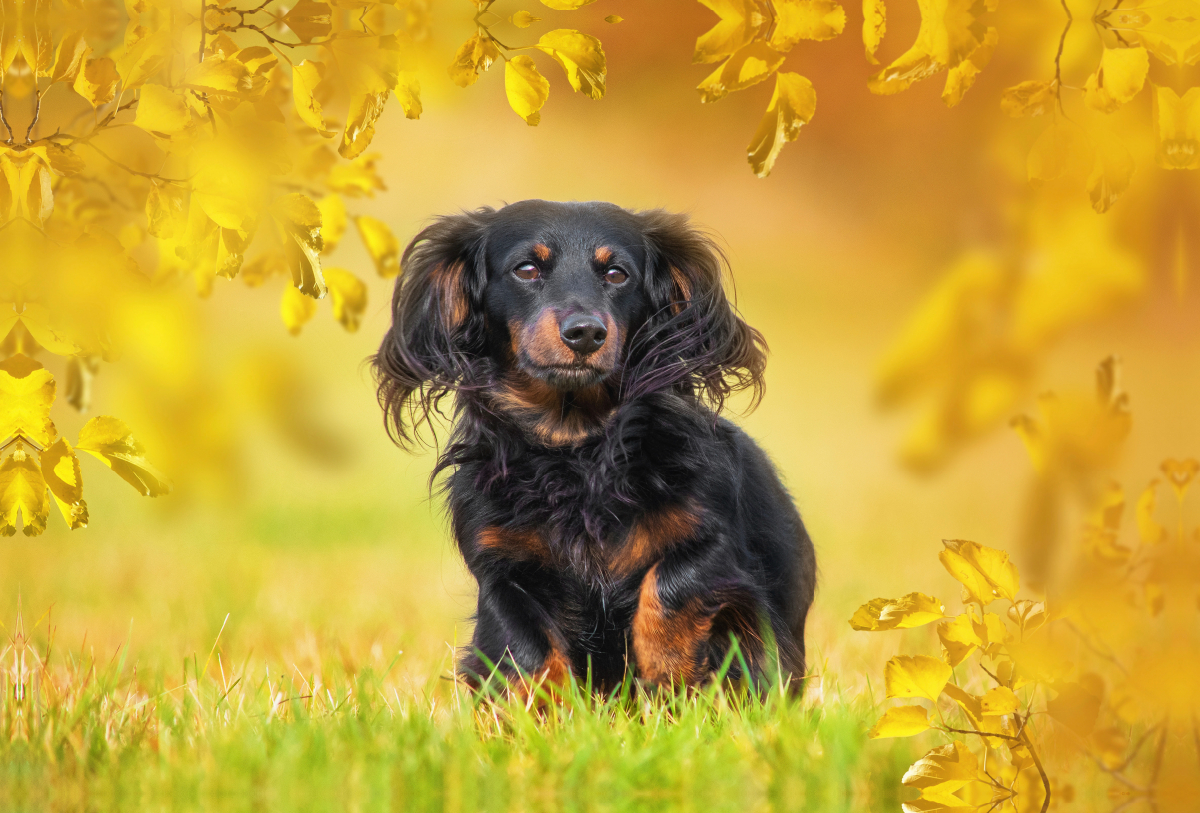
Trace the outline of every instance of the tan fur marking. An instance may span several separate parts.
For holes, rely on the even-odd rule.
[[[551,249],[545,244],[538,243],[533,246],[534,253],[540,260],[545,261],[549,259],[551,255]]]
[[[594,256],[597,263],[602,264],[606,264],[611,260],[615,253],[610,248],[601,246],[597,248],[594,253]]]
[[[447,329],[455,329],[465,321],[468,309],[466,298],[462,289],[461,278],[465,266],[459,261],[447,267],[438,265],[432,272],[432,282],[437,294],[439,313]]]
[[[674,683],[681,680],[688,685],[694,685],[703,674],[706,664],[702,662],[701,647],[708,639],[712,624],[712,617],[701,611],[697,601],[690,602],[687,606],[676,612],[667,611],[662,604],[657,585],[657,564],[647,574],[643,581],[632,626],[633,646],[639,678],[658,684]]]
[[[475,541],[482,547],[507,558],[530,560],[545,560],[549,558],[549,551],[543,539],[534,531],[508,529],[492,526],[488,526],[479,531]]]
[[[547,682],[558,685],[563,685],[567,683],[572,672],[570,660],[564,652],[556,646],[552,645],[550,651],[546,657],[540,675]]]
[[[692,297],[692,290],[690,282],[685,274],[679,269],[674,266],[670,266],[669,271],[675,289],[672,294],[671,308],[673,314],[677,314],[687,307]]]
[[[634,524],[624,543],[615,553],[610,562],[610,568],[618,575],[627,576],[660,557],[671,547],[686,542],[695,532],[699,526],[701,519],[700,510],[693,505],[687,506],[671,506],[639,518]]]
[[[612,410],[611,400],[606,390],[598,386],[571,393],[571,407],[564,410],[563,395],[542,381],[520,374],[510,377],[492,392],[492,399],[497,408],[510,414],[541,442],[549,446],[575,445],[584,441],[592,434],[602,428]]]

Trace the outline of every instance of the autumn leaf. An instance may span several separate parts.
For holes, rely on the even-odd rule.
[[[1023,635],[1031,634],[1047,622],[1047,610],[1045,602],[1036,602],[1029,600],[1020,600],[1013,603],[1006,613],[1009,619],[1017,624]]]
[[[944,607],[937,599],[915,591],[899,599],[875,599],[859,608],[849,622],[853,629],[861,631],[877,631],[918,627],[944,617]]]
[[[979,778],[978,762],[974,754],[962,743],[958,741],[932,749],[908,769],[901,780],[904,785],[921,789],[941,786],[948,791],[952,791]]]
[[[534,23],[539,22],[540,18],[525,10],[520,10],[511,15],[509,21],[515,26],[522,29],[527,28]]]
[[[329,35],[332,29],[332,10],[327,3],[310,0],[299,0],[287,12],[280,21],[295,33],[299,41],[307,43]]]
[[[41,364],[19,352],[0,363],[0,441],[15,437],[25,438],[43,448],[49,446],[58,434],[50,416],[50,411],[56,395],[56,384],[53,376]]]
[[[1143,544],[1156,545],[1166,540],[1168,536],[1166,528],[1156,521],[1154,517],[1157,502],[1156,495],[1156,488],[1158,481],[1154,480],[1148,485],[1139,498],[1136,508],[1136,519],[1140,538]]]
[[[765,177],[770,173],[784,144],[796,140],[803,125],[809,122],[815,113],[816,95],[811,83],[807,78],[791,72],[779,72],[776,77],[776,86],[766,112],[748,149],[748,159],[755,174],[760,177]]]
[[[82,31],[75,30],[67,32],[59,42],[51,71],[51,82],[62,82],[73,85],[83,65],[87,55],[91,50],[86,41]]]
[[[1087,737],[1094,728],[1100,711],[1101,699],[1092,688],[1078,682],[1064,682],[1051,687],[1057,692],[1057,696],[1047,701],[1046,708],[1050,716],[1081,737]]]
[[[45,530],[49,511],[46,483],[34,457],[19,444],[0,464],[0,536],[15,536],[18,523],[18,512],[23,525],[23,533],[27,536],[37,536]]]
[[[692,63],[709,63],[723,60],[752,42],[770,21],[763,4],[760,0],[699,0],[699,2],[717,14],[720,20],[714,27],[697,39]]]
[[[94,59],[87,59],[78,73],[73,84],[74,90],[94,107],[106,104],[114,98],[120,78],[114,61],[106,56]]]
[[[369,146],[374,135],[374,126],[391,92],[395,91],[404,108],[407,117],[414,118],[420,115],[419,89],[413,76],[401,70],[402,53],[394,36],[373,36],[351,31],[342,33],[324,46],[333,62],[337,65],[350,97],[347,121],[338,151],[345,158],[355,158]]]
[[[927,710],[921,706],[896,706],[886,710],[883,715],[868,732],[868,737],[872,739],[883,738],[906,737],[921,733],[930,727]]]
[[[40,455],[42,477],[70,530],[86,527],[88,523],[88,513],[86,503],[83,499],[82,478],[78,459],[70,445],[65,438],[60,438]]]
[[[879,64],[875,55],[886,33],[886,9],[885,0],[863,0],[862,7],[864,18],[862,32],[865,54],[868,62],[872,64]]]
[[[531,126],[536,126],[540,121],[540,110],[548,99],[549,91],[549,83],[538,71],[532,58],[525,55],[518,55],[505,63],[505,85],[507,98],[513,110]]]
[[[321,272],[320,255],[323,245],[321,234],[321,213],[315,203],[304,194],[292,193],[277,200],[274,206],[276,220],[288,241],[288,257],[293,283],[300,292],[316,299],[323,297],[327,289]]]
[[[776,51],[763,41],[755,41],[737,51],[723,64],[701,82],[697,89],[700,93],[702,103],[710,103],[721,99],[730,93],[744,89],[764,80],[778,69],[786,58],[786,54]],[[815,94],[813,94],[813,105],[815,108]]]
[[[1145,48],[1104,48],[1100,65],[1096,72],[1090,75],[1085,85],[1085,102],[1090,107],[1103,113],[1112,113],[1128,102],[1141,91],[1149,70],[1149,55]]]
[[[118,475],[145,496],[160,496],[169,493],[171,486],[163,476],[146,460],[144,448],[137,442],[129,428],[121,420],[107,416],[98,416],[88,421],[81,430],[75,449],[87,452],[103,462]]]
[[[1016,567],[1009,561],[1007,553],[972,542],[963,540],[944,540],[945,549],[939,553],[939,559],[952,576],[962,584],[973,601],[986,605],[998,597],[1013,600],[1020,584]]]
[[[999,686],[990,690],[981,697],[981,711],[984,716],[1000,716],[1015,713],[1020,707],[1019,701],[1013,691],[1007,687]]]
[[[301,332],[303,326],[314,317],[317,311],[317,302],[312,298],[303,294],[296,287],[284,285],[280,307],[282,320],[291,336],[298,336]]]
[[[386,191],[387,187],[377,172],[376,165],[381,156],[377,153],[362,155],[348,163],[337,163],[329,169],[326,183],[332,191],[354,198],[363,197],[374,197],[375,191]]]
[[[1001,106],[1002,111],[1011,117],[1036,117],[1052,110],[1057,101],[1058,87],[1057,80],[1044,81],[1030,80],[1006,89],[1002,95]]]
[[[1200,471],[1200,461],[1190,458],[1179,460],[1168,458],[1162,462],[1160,469],[1167,479],[1168,484],[1172,487],[1177,499],[1182,502],[1192,481]]]
[[[322,224],[321,233],[323,245],[322,254],[327,254],[332,252],[340,242],[347,228],[348,222],[345,205],[340,196],[336,194],[329,194],[317,202]]]
[[[1086,134],[1079,126],[1065,120],[1052,122],[1034,143],[1027,160],[1027,172],[1029,180],[1035,187],[1047,181],[1056,179],[1073,172],[1075,168],[1092,166],[1092,148]]]
[[[325,269],[325,277],[329,288],[334,318],[349,332],[357,332],[368,303],[368,290],[366,285],[349,271],[338,268]]]
[[[909,697],[921,697],[934,701],[939,697],[952,673],[950,665],[939,659],[921,655],[914,656],[895,656],[888,661],[885,667],[886,696],[890,698]]]
[[[460,87],[465,88],[475,83],[480,73],[487,71],[495,60],[500,59],[500,52],[493,40],[481,30],[467,40],[458,50],[448,70],[451,79]]]
[[[183,230],[186,220],[186,188],[177,185],[160,183],[152,183],[146,202],[147,229],[150,234],[163,239],[170,239]]]
[[[336,133],[328,128],[320,103],[315,97],[315,89],[324,77],[324,64],[305,59],[292,67],[292,85],[295,108],[300,119],[324,137],[333,137]]]
[[[776,21],[768,43],[774,49],[786,52],[802,40],[821,41],[831,39],[841,34],[845,27],[846,17],[844,9],[836,0],[774,0],[773,4],[776,14]]]
[[[1152,118],[1157,142],[1156,163],[1164,169],[1200,169],[1200,87],[1192,87],[1181,98],[1171,87],[1153,86]]]
[[[1129,187],[1135,168],[1133,156],[1123,142],[1106,133],[1096,139],[1095,162],[1087,183],[1088,193],[1094,210],[1099,213],[1105,213]]]
[[[957,666],[965,660],[976,648],[985,645],[976,632],[971,618],[968,614],[964,613],[947,622],[940,623],[937,628],[938,637],[941,642],[946,660],[952,667]]]
[[[547,33],[541,37],[535,47],[554,58],[563,67],[572,88],[594,100],[602,99],[605,91],[606,61],[600,40],[572,29],[557,29]]]
[[[397,275],[400,270],[399,266],[400,244],[387,225],[381,221],[370,216],[362,215],[355,218],[355,224],[361,238],[376,267],[377,272],[382,277],[387,278]]]
[[[178,94],[166,87],[155,84],[147,84],[142,87],[137,105],[134,122],[136,126],[159,138],[169,139],[181,133],[188,127],[191,117],[187,104],[182,94]]]

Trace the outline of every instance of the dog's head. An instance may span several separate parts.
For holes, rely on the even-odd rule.
[[[392,436],[404,442],[448,393],[477,394],[491,412],[507,413],[536,428],[535,434],[551,445],[576,442],[596,427],[618,402],[668,390],[705,401],[718,411],[731,392],[750,387],[760,395],[766,348],[760,335],[739,318],[722,289],[724,258],[712,241],[689,225],[686,217],[661,211],[631,212],[611,204],[528,201],[439,219],[416,236],[405,252],[393,299],[393,322],[374,360],[381,400]]]

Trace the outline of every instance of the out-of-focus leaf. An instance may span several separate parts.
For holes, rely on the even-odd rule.
[[[355,218],[355,224],[362,240],[376,267],[377,271],[381,277],[388,278],[396,275],[400,272],[399,264],[400,244],[388,226],[381,221],[372,217],[363,215]]]
[[[606,61],[600,40],[572,29],[557,29],[547,33],[541,37],[535,47],[551,56],[562,66],[573,89],[595,100],[601,99],[605,93]]]
[[[90,49],[81,30],[72,30],[63,35],[57,48],[51,74],[51,82],[74,83]]]
[[[141,89],[134,121],[135,125],[155,136],[167,138],[177,135],[188,127],[190,117],[185,98],[167,88],[157,84],[146,84]]]
[[[35,458],[19,445],[0,465],[0,535],[11,536],[16,534],[19,511],[24,535],[35,536],[45,531],[49,510],[46,483]]]
[[[1010,688],[1000,686],[989,690],[981,699],[981,708],[983,716],[1000,716],[1015,713],[1020,707],[1019,700]]]
[[[866,57],[869,63],[878,65],[878,60],[875,55],[882,40],[886,33],[886,9],[885,0],[863,0],[863,24],[862,35]]]
[[[1135,167],[1133,156],[1123,142],[1106,133],[1096,138],[1095,163],[1087,182],[1087,187],[1093,208],[1098,213],[1105,213],[1129,187]]]
[[[899,599],[875,599],[859,608],[849,622],[853,629],[861,631],[875,631],[913,628],[926,624],[944,617],[944,606],[935,598],[915,591]]]
[[[1148,485],[1139,498],[1136,509],[1136,514],[1139,536],[1143,544],[1158,545],[1167,539],[1167,529],[1155,520],[1154,516],[1156,508],[1156,487],[1159,481],[1155,480]]]
[[[1200,471],[1200,461],[1190,458],[1179,460],[1168,458],[1161,464],[1160,469],[1166,477],[1168,483],[1172,488],[1178,500],[1182,502],[1192,481]]]
[[[330,6],[326,3],[313,0],[300,0],[288,10],[287,14],[282,17],[281,22],[294,32],[301,42],[311,42],[329,35],[332,29],[332,12]]]
[[[617,24],[624,21],[624,18],[619,15],[609,15],[604,18],[606,23],[613,24]]]
[[[1056,697],[1047,701],[1046,708],[1049,715],[1083,738],[1088,736],[1094,728],[1099,714],[1102,698],[1093,692],[1090,688],[1079,682],[1065,682],[1052,687],[1058,692]]]
[[[423,110],[420,95],[420,86],[419,79],[416,73],[408,71],[402,71],[398,74],[396,83],[392,89],[405,114],[406,118],[413,120],[419,119]]]
[[[1144,47],[1127,48],[1105,48],[1097,71],[1090,76],[1085,85],[1085,100],[1088,106],[1101,112],[1112,113],[1128,102],[1141,91],[1149,70],[1149,55]]]
[[[566,11],[578,9],[595,2],[595,0],[541,0],[542,4],[555,10]]]
[[[1001,106],[1002,111],[1011,117],[1038,116],[1051,110],[1057,101],[1058,85],[1057,80],[1044,81],[1030,80],[1006,89],[1002,95]]]
[[[921,706],[898,706],[887,709],[883,715],[868,732],[869,738],[889,738],[913,736],[927,730],[930,726],[927,709]]]
[[[351,162],[336,164],[330,168],[326,182],[332,191],[351,197],[373,197],[375,191],[387,189],[376,169],[376,163],[381,157],[377,152],[360,156]]]
[[[324,74],[324,65],[319,62],[305,60],[292,67],[292,84],[295,107],[300,119],[325,137],[332,137],[337,134],[327,126],[320,103],[315,96],[315,91]]]
[[[946,70],[947,78],[942,97],[947,106],[955,106],[973,83],[975,77],[989,62],[998,40],[997,29],[977,24],[974,12],[975,0],[918,0],[921,22],[915,43],[909,50],[870,78],[867,86],[873,93],[889,95],[904,91],[915,82]],[[987,4],[989,10],[995,7],[993,1]]]
[[[1065,120],[1052,122],[1042,133],[1032,147],[1027,160],[1027,171],[1030,182],[1035,185],[1064,176],[1077,168],[1090,168],[1092,164],[1092,147],[1085,133],[1079,126]]]
[[[1018,625],[1024,635],[1029,635],[1044,625],[1047,619],[1047,610],[1045,602],[1036,602],[1029,600],[1021,600],[1013,603],[1006,613],[1009,619]]]
[[[693,63],[710,63],[725,59],[752,42],[770,21],[763,4],[760,0],[698,0],[705,6],[717,14],[720,20],[714,27],[697,39],[693,59]]]
[[[64,519],[71,530],[86,527],[88,522],[88,513],[82,490],[82,477],[78,460],[72,448],[65,438],[61,438],[41,453],[41,470],[44,480]]]
[[[953,667],[957,666],[965,660],[977,647],[983,646],[984,642],[980,639],[975,630],[970,616],[964,613],[947,622],[940,623],[937,628],[937,633],[942,644],[946,660]]]
[[[178,185],[161,183],[152,184],[146,203],[147,229],[150,234],[161,239],[170,239],[182,231],[186,224],[186,188]]]
[[[25,355],[18,353],[0,363],[0,441],[17,436],[24,437],[43,448],[49,446],[58,434],[50,416],[50,411],[56,395],[56,383],[53,376],[41,364]]]
[[[293,286],[284,286],[281,303],[281,317],[290,334],[298,337],[304,325],[314,317],[317,311],[317,303],[315,299],[305,295]]]
[[[350,97],[347,121],[338,150],[344,158],[355,158],[368,147],[374,135],[374,125],[382,111],[390,92],[395,90],[410,118],[420,114],[419,103],[413,108],[414,77],[401,71],[401,48],[393,36],[372,36],[341,31],[338,36],[324,46],[338,67]]]
[[[86,413],[90,406],[92,380],[99,369],[99,359],[95,356],[88,355],[84,356],[73,356],[68,360],[65,390],[66,401],[80,413]]]
[[[748,159],[755,174],[760,177],[765,177],[770,173],[784,144],[797,138],[803,125],[810,121],[815,113],[816,95],[811,83],[807,78],[791,72],[779,72],[776,77],[775,89],[765,114],[748,149]]]
[[[524,10],[520,10],[511,15],[510,22],[515,26],[519,28],[527,28],[534,23],[541,20],[529,12]]]
[[[944,540],[945,549],[939,553],[939,559],[954,578],[964,585],[973,600],[985,606],[998,597],[1013,600],[1019,587],[1019,579],[1016,567],[1009,561],[1007,553],[965,540]]]
[[[368,290],[366,285],[349,271],[338,268],[330,268],[325,270],[326,281],[329,288],[334,318],[349,332],[357,332],[368,303]]]
[[[106,56],[93,59],[87,59],[73,83],[74,90],[94,107],[106,104],[114,98],[120,79],[114,61]]]
[[[488,70],[493,62],[501,57],[499,50],[490,37],[478,31],[459,48],[448,70],[451,78],[459,87],[467,88],[477,81],[479,74]]]
[[[778,69],[786,58],[786,54],[777,51],[764,41],[755,41],[738,50],[723,64],[701,82],[697,89],[700,93],[702,103],[710,103],[721,99],[730,93],[747,88],[764,80]],[[815,105],[815,92],[812,97]]]
[[[950,665],[939,659],[922,655],[914,656],[895,656],[888,661],[885,667],[885,678],[887,698],[922,697],[936,702],[952,673]]]
[[[505,85],[507,98],[513,110],[530,125],[535,127],[540,121],[540,110],[548,99],[549,91],[549,83],[539,72],[532,58],[525,55],[518,55],[505,63]]]
[[[1169,86],[1153,86],[1153,109],[1152,114],[1157,142],[1156,163],[1164,169],[1200,169],[1200,87],[1192,87],[1181,97]]]
[[[824,41],[840,35],[844,29],[846,20],[845,9],[835,0],[773,0],[776,13],[776,24],[767,43],[774,49],[786,52],[802,40]]]
[[[171,486],[164,476],[145,459],[145,450],[133,436],[132,431],[119,419],[109,416],[99,416],[89,420],[81,430],[75,449],[87,452],[103,462],[119,476],[145,496],[160,496],[169,493]]]
[[[316,203],[321,215],[323,245],[322,254],[327,254],[332,252],[340,242],[347,228],[348,222],[345,206],[340,196],[336,194],[329,194]]]
[[[274,206],[275,217],[289,241],[289,263],[294,285],[301,292],[315,299],[323,298],[327,289],[322,275],[319,255],[323,247],[321,232],[321,213],[316,204],[308,197],[299,193],[292,193],[277,200]]]

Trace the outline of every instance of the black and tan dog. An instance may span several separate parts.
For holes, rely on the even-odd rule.
[[[679,214],[628,211],[611,204],[527,201],[439,219],[416,237],[405,252],[393,302],[393,323],[374,361],[382,404],[394,439],[407,443],[449,394],[455,425],[434,472],[449,471],[446,483],[454,534],[479,590],[474,636],[460,663],[460,672],[475,682],[493,672],[562,681],[573,675],[603,690],[620,683],[628,671],[650,684],[700,683],[721,666],[734,637],[756,679],[775,668],[798,678],[804,671],[804,624],[815,589],[814,549],[793,503],[766,456],[746,434],[718,414],[729,394],[749,387],[760,396],[766,349],[760,334],[741,320],[723,292],[721,252]]]

